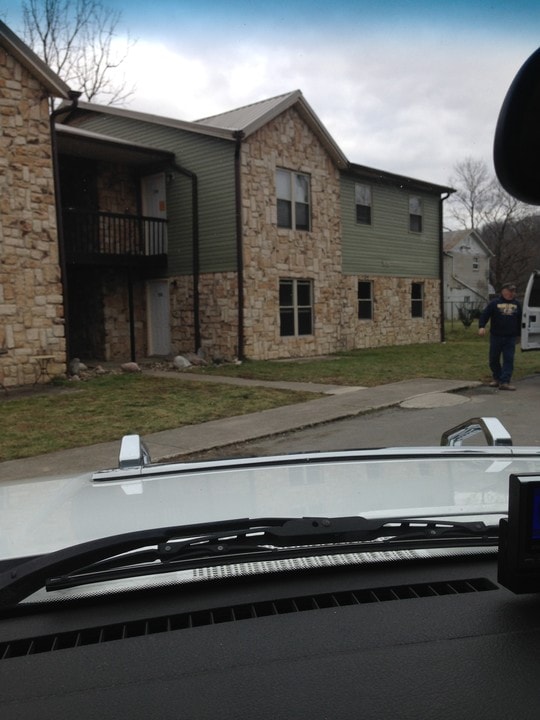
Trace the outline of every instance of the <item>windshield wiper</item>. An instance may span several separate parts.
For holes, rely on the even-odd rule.
[[[399,549],[409,547],[411,542],[420,542],[420,547],[442,547],[450,545],[458,538],[461,544],[481,545],[498,544],[498,525],[486,525],[483,521],[463,522],[418,518],[368,518],[352,516],[331,518],[320,517],[239,519],[202,524],[167,527],[117,535],[87,542],[31,559],[0,574],[0,607],[12,606],[44,586],[50,590],[106,580],[213,565],[237,562],[245,555],[266,559],[277,554],[286,557],[312,555],[316,552],[332,553],[348,551],[367,551],[385,548]]]

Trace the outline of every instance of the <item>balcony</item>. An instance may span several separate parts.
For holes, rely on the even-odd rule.
[[[67,264],[136,265],[147,265],[150,260],[153,267],[165,264],[167,257],[167,221],[159,218],[103,212],[89,212],[68,208],[63,211],[63,233]]]

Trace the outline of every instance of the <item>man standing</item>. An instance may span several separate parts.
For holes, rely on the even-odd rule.
[[[500,296],[490,301],[479,317],[479,335],[485,335],[485,325],[490,322],[490,335],[489,364],[493,378],[490,386],[497,387],[501,390],[514,391],[516,388],[510,384],[513,370],[516,340],[521,331],[522,306],[516,299],[516,286],[512,283],[506,283],[502,286]]]

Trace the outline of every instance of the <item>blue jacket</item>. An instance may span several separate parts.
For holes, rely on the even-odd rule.
[[[522,306],[516,299],[508,301],[502,295],[490,301],[479,317],[479,328],[484,328],[489,321],[490,323],[490,334],[497,336],[519,336],[521,331]]]

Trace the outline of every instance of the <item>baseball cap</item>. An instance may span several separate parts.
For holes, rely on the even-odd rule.
[[[508,282],[503,284],[501,289],[506,289],[514,291],[516,290],[516,286],[514,283]]]

